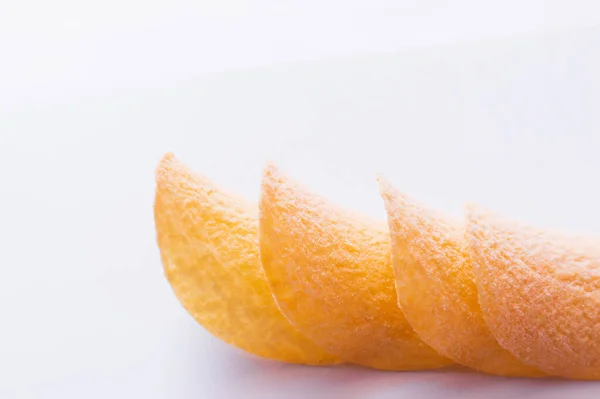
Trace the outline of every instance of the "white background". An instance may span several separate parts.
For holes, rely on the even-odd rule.
[[[600,151],[600,5],[594,1],[506,1],[489,4],[473,1],[212,1],[104,1],[96,4],[59,0],[50,2],[0,1],[0,239],[2,276],[0,283],[0,398],[227,398],[231,397],[424,398],[556,398],[563,397],[598,398],[600,384],[579,382],[510,380],[459,372],[387,373],[349,368],[302,368],[254,359],[212,338],[182,310],[163,277],[155,241],[152,215],[154,167],[167,150],[225,187],[256,199],[262,166],[271,160],[313,189],[343,205],[383,219],[384,213],[374,178],[380,172],[402,190],[434,206],[458,214],[464,201],[475,201],[505,214],[544,225],[600,234],[599,201]]]

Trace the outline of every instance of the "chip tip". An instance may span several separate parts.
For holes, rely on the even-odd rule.
[[[471,202],[468,202],[463,205],[463,211],[465,216],[467,220],[471,222],[471,223],[475,221],[480,217],[489,212],[487,212],[479,205],[475,203]]]
[[[269,176],[277,172],[279,170],[278,169],[274,162],[270,161],[267,161],[263,169],[263,173],[265,176]]]
[[[169,151],[165,153],[162,158],[162,161],[169,161],[175,159],[175,156],[173,152]]]
[[[381,194],[386,194],[392,187],[390,183],[383,175],[378,173],[377,175],[376,173],[376,180],[379,185],[380,190]]]
[[[177,160],[172,152],[166,152],[162,157],[155,170],[155,179],[158,184],[167,177],[168,171],[173,162]]]

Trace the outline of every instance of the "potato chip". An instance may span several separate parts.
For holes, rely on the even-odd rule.
[[[474,269],[474,273],[484,317],[490,330],[502,346],[526,363],[531,364],[552,375],[576,379],[600,379],[600,240],[575,236],[534,228],[521,223],[506,220],[471,205],[468,209],[468,234]]]
[[[452,363],[422,341],[412,329],[398,306],[390,257],[390,239],[386,224],[372,221],[344,210],[309,192],[287,178],[272,165],[265,170],[260,203],[260,245],[262,262],[273,294],[281,310],[291,323],[313,341],[344,361],[379,369],[404,370],[439,368]]]
[[[279,310],[271,294],[259,259],[258,226],[258,208],[242,199],[221,190],[204,177],[194,173],[168,153],[157,168],[156,177],[157,184],[154,213],[158,242],[165,274],[178,300],[194,319],[215,336],[228,343],[261,357],[294,363],[311,364],[315,365],[337,363],[336,359],[293,327]]]
[[[395,271],[398,299],[405,316],[420,337],[437,351],[460,364],[486,373],[505,376],[543,376],[541,372],[533,367],[525,365],[509,352],[503,349],[490,332],[484,320],[478,300],[477,288],[473,279],[473,269],[464,232],[464,224],[445,215],[434,211],[402,194],[381,178],[381,191],[387,211],[392,241],[392,264]]]

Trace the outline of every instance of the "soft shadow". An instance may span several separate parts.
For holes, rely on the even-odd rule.
[[[505,378],[486,375],[455,367],[438,370],[403,372],[387,372],[351,366],[314,367],[279,363],[256,358],[239,353],[233,367],[228,367],[232,384],[230,393],[247,397],[284,398],[303,398],[307,397],[340,399],[367,398],[428,398],[467,399],[474,398],[498,399],[521,398],[544,399],[556,399],[575,396],[579,399],[598,399],[600,392],[600,382],[571,381],[556,379]]]
[[[598,399],[600,395],[600,382],[570,381],[550,378],[546,379],[506,378],[486,375],[456,366],[435,370],[404,372],[393,372],[374,370],[349,365],[337,366],[307,366],[288,364],[258,358],[213,339],[188,354],[188,369],[203,383],[190,390],[198,393],[198,397],[233,398],[308,398],[351,399],[365,398],[374,399],[394,398],[445,399],[508,399],[512,398],[555,399],[570,397],[581,399]]]

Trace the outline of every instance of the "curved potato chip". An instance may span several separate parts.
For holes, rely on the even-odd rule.
[[[274,166],[268,166],[265,172],[260,203],[260,237],[261,259],[273,294],[282,312],[301,332],[331,353],[346,361],[379,369],[398,370],[411,370],[443,367],[451,363],[418,338],[398,307],[390,258],[390,242],[386,223],[376,223],[338,208],[321,198],[306,191],[281,174]]]
[[[521,362],[509,352],[503,349],[493,336],[484,321],[473,276],[473,270],[464,233],[463,224],[444,215],[433,211],[400,193],[387,182],[380,178],[381,191],[386,207],[392,240],[392,264],[395,271],[398,299],[405,316],[420,337],[440,353],[465,366],[491,374],[506,376],[543,376],[542,372]]]
[[[336,358],[304,336],[291,325],[278,309],[269,289],[259,258],[258,229],[258,209],[247,202],[221,190],[204,177],[194,173],[168,153],[161,162],[156,171],[157,186],[154,211],[158,243],[165,274],[177,298],[190,315],[213,335],[228,343],[261,357],[294,363],[313,364],[329,364],[337,362]]]
[[[524,224],[505,220],[472,206],[467,209],[469,223],[468,234],[479,298],[485,319],[491,331],[502,346],[526,363],[534,365],[549,374],[576,379],[600,379],[600,241],[532,228]]]

